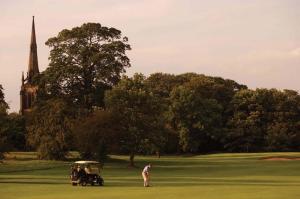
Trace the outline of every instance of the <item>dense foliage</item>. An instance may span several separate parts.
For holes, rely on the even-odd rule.
[[[82,158],[87,159],[95,159],[102,162],[107,158],[107,152],[118,152],[118,145],[117,145],[119,138],[120,126],[118,125],[118,121],[115,115],[110,112],[102,110],[98,110],[89,116],[84,118],[79,119],[73,127],[74,144],[76,148],[79,152]]]
[[[38,153],[39,159],[64,159],[67,153],[71,147],[73,139],[71,135],[72,117],[74,114],[74,110],[64,101],[60,99],[51,99],[46,101],[38,103],[34,108],[30,114],[27,119],[27,132],[28,130],[27,138],[28,144],[36,149]]]
[[[254,151],[288,151],[299,150],[300,136],[300,97],[297,92],[289,90],[279,91],[275,89],[268,90],[266,89],[259,89],[255,90],[244,90],[237,92],[232,101],[231,102],[234,115],[228,122],[229,132],[226,137],[225,148],[231,151],[241,151],[245,152]]]
[[[26,148],[26,136],[25,138],[26,133],[25,120],[23,116],[16,113],[10,113],[7,118],[8,120],[6,124],[7,130],[7,143],[9,144],[10,148],[10,150],[16,151],[25,150]]]
[[[3,158],[4,153],[8,151],[24,150],[25,148],[26,143],[25,136],[25,121],[23,117],[24,116],[18,115],[20,114],[12,113],[8,114],[7,111],[9,107],[7,103],[5,102],[3,90],[2,85],[0,85],[0,159]]]
[[[277,151],[300,151],[300,95],[295,91],[290,90],[262,89],[252,90],[231,80],[190,73],[177,75],[157,73],[151,75],[147,78],[141,74],[135,74],[132,78],[125,76],[110,90],[106,91],[105,98],[105,109],[99,109],[88,115],[80,114],[78,106],[68,103],[68,99],[61,98],[39,99],[27,120],[27,142],[39,152],[40,158],[47,159],[63,159],[69,150],[78,150],[82,156],[82,158],[104,160],[107,153],[120,153],[129,155],[131,164],[133,167],[135,154],[176,153],[242,152]],[[7,103],[2,103],[3,109],[0,122],[7,125],[1,125],[2,143],[11,143],[7,145],[2,144],[2,148],[20,149],[24,146],[22,128],[22,118],[14,114],[7,115]]]

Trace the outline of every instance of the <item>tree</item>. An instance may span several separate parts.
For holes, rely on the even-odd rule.
[[[121,31],[114,28],[107,28],[98,23],[86,23],[79,27],[76,27],[70,30],[66,29],[62,30],[57,36],[49,39],[46,43],[51,49],[49,58],[50,62],[49,66],[38,79],[39,85],[39,99],[46,98],[46,99],[59,97],[80,108],[90,111],[95,107],[102,107],[103,103],[104,91],[110,88],[119,81],[122,73],[124,73],[126,68],[130,67],[130,60],[126,55],[126,51],[130,50],[130,46],[127,42],[127,37],[122,37]]]
[[[22,115],[15,113],[10,113],[8,116],[8,121],[7,126],[8,124],[7,137],[7,142],[10,146],[12,150],[19,150],[24,151],[26,148],[26,142],[25,133],[26,135],[25,119]]]
[[[231,102],[233,110],[233,115],[228,124],[229,131],[225,137],[225,148],[231,151],[243,152],[264,151],[268,150],[275,151],[299,150],[299,145],[300,137],[300,133],[299,129],[300,125],[300,97],[296,91],[279,91],[275,89],[257,89],[255,90],[242,90],[236,93]]]
[[[7,115],[7,111],[9,107],[8,105],[5,101],[5,97],[3,92],[3,88],[1,84],[0,85],[0,114],[3,115]]]
[[[130,166],[134,166],[134,157],[136,153],[141,152],[150,146],[151,149],[156,148],[158,151],[163,145],[163,135],[161,129],[163,129],[163,124],[160,117],[161,111],[160,104],[157,98],[150,92],[145,83],[145,77],[140,74],[136,74],[131,78],[125,77],[111,90],[106,92],[105,99],[105,105],[112,113],[119,116],[119,122],[122,129],[120,133],[120,143],[123,150],[130,155]]]
[[[232,107],[233,111],[233,115],[227,124],[229,129],[225,137],[224,142],[225,148],[230,151],[239,152],[249,152],[262,151],[265,145],[265,141],[264,139],[265,135],[268,116],[265,107],[266,103],[271,101],[266,92],[269,92],[266,90],[257,91],[249,90],[242,90],[237,92],[231,102]]]
[[[162,121],[164,121],[164,125],[165,145],[164,152],[169,153],[179,152],[179,143],[178,132],[174,129],[170,123],[168,116],[169,107],[172,103],[170,97],[172,90],[181,85],[187,82],[192,78],[198,76],[198,74],[192,73],[188,73],[179,75],[175,75],[166,73],[153,73],[146,79],[145,83],[150,91],[155,97],[159,99],[160,104],[162,108]]]
[[[7,132],[8,126],[7,128],[8,121],[7,112],[8,108],[9,108],[7,103],[5,101],[3,90],[3,88],[1,84],[0,85],[0,158],[1,160],[4,156],[4,153],[8,151],[9,149],[8,145],[7,144]]]
[[[36,149],[38,153],[38,157],[41,159],[52,159],[59,160],[64,159],[71,145],[73,140],[71,134],[72,121],[72,117],[74,114],[74,110],[64,101],[60,99],[52,99],[41,102],[34,107],[27,120],[28,124],[27,128],[28,134],[27,140],[30,145]]]
[[[119,137],[119,132],[121,131],[115,116],[110,112],[102,110],[98,110],[91,115],[87,117],[78,119],[76,127],[74,125],[73,134],[75,141],[76,149],[78,150],[82,158],[87,159],[95,159],[102,162],[106,159],[108,152],[114,152],[117,150]]]
[[[163,106],[164,117],[168,119],[168,112],[169,111],[174,99],[172,97],[172,91],[177,90],[179,86],[183,86],[183,87],[198,93],[201,98],[208,99],[212,99],[222,107],[221,120],[218,126],[219,130],[225,132],[226,130],[226,124],[228,119],[233,114],[229,107],[231,99],[237,91],[243,89],[247,88],[246,86],[239,84],[232,80],[229,80],[218,77],[212,77],[194,73],[187,73],[178,75],[174,75],[161,73],[156,73],[151,75],[147,78],[146,82],[152,93],[160,98],[160,100]],[[173,147],[178,146],[180,132],[175,132],[179,129],[171,129],[178,124],[173,123],[167,119],[165,125],[169,131],[167,135],[167,142],[166,146],[168,151],[173,148],[172,152],[176,152]],[[212,149],[216,149],[210,144]],[[193,102],[191,99],[191,103]],[[203,142],[201,145],[203,146]]]
[[[3,158],[3,154],[8,151],[19,150],[24,150],[25,148],[25,125],[23,117],[21,115],[14,113],[8,114],[7,111],[9,107],[4,98],[3,88],[1,84],[0,86],[0,158]]]
[[[266,135],[267,149],[273,151],[299,151],[300,149],[299,142],[300,144],[300,95],[296,91],[290,90],[284,90],[283,92],[277,91],[279,90],[272,89],[272,105],[273,105],[271,117],[272,117],[267,127]]]
[[[210,97],[205,94],[207,88],[206,86],[211,80],[200,77],[174,89],[171,94],[171,104],[169,112],[169,116],[172,124],[179,134],[179,138],[181,149],[185,152],[205,152],[213,150],[216,146],[218,135],[222,125],[221,118],[222,120],[222,107],[216,99]]]
[[[179,86],[191,80],[187,77],[185,76],[196,76],[196,74],[190,75],[184,74],[186,75],[176,75],[165,73],[155,73],[153,74],[152,74],[147,78],[145,82],[147,86],[153,94],[163,99],[164,100],[168,100],[172,91],[175,87]]]

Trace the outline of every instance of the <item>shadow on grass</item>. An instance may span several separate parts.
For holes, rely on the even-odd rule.
[[[156,181],[152,181],[151,184],[156,187],[179,187],[202,186],[275,186],[282,187],[280,186],[299,187],[300,185],[300,181],[294,181],[272,180],[251,180],[229,179],[222,179],[204,178],[194,179],[173,177],[171,178],[160,178]],[[57,178],[22,178],[18,179],[14,178],[0,178],[0,184],[27,184],[32,185],[30,184],[43,185],[66,185],[70,184],[67,179]],[[105,183],[105,187],[140,187],[144,184],[141,179],[108,179]]]
[[[53,167],[37,168],[28,169],[12,170],[4,171],[0,171],[0,174],[6,174],[13,173],[28,172],[37,171],[50,170],[59,168],[63,168],[66,166],[64,165],[60,165],[58,166]]]
[[[15,180],[19,180],[21,182],[22,180],[26,181],[33,180],[37,181],[48,180],[52,181],[55,180],[68,180],[68,178],[56,177],[50,177],[52,178],[46,177],[20,177],[22,178],[18,177],[0,177],[0,182],[2,181],[9,180],[7,181],[13,180],[11,181]]]
[[[67,184],[69,183],[63,182],[48,182],[32,181],[17,181],[19,180],[11,181],[12,180],[8,181],[1,181],[0,179],[0,184],[35,184],[44,185],[42,184],[48,185],[46,184],[51,185],[56,185],[63,184]]]
[[[27,158],[19,157],[11,157],[4,159],[7,161],[31,161],[38,160],[36,158],[32,157],[33,158],[29,157],[28,158],[26,157]]]
[[[296,182],[285,181],[261,180],[250,180],[252,181],[246,180],[248,181],[242,180],[227,180],[211,179],[207,179],[195,181],[183,180],[179,180],[177,181],[172,179],[172,180],[165,179],[165,180],[158,181],[154,181],[149,184],[151,184],[156,187],[180,187],[201,186],[280,186],[300,186],[300,181]],[[111,181],[106,182],[106,186],[113,187],[139,187],[143,185],[143,184],[142,180],[127,180],[113,181],[109,180]]]

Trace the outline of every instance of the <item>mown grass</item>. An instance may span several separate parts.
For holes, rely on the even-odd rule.
[[[11,153],[9,159],[0,164],[0,195],[2,199],[72,199],[83,198],[87,199],[102,198],[108,199],[112,198],[125,199],[154,199],[158,198],[183,199],[183,198],[224,199],[298,199],[300,198],[300,160],[282,161],[271,161],[261,160],[265,157],[277,156],[300,157],[300,153],[262,153],[240,154],[223,154],[203,155],[186,157],[180,156],[164,156],[159,159],[155,157],[137,156],[136,163],[139,168],[128,168],[127,156],[111,156],[111,160],[105,164],[102,175],[105,180],[105,187],[74,187],[70,185],[68,176],[69,174],[70,161],[44,161],[36,160],[36,153]],[[144,165],[149,162],[153,164],[151,176],[153,186],[149,188],[142,187],[141,170]]]

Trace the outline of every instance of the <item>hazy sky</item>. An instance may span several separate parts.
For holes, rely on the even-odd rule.
[[[0,0],[0,23],[1,27],[0,38],[0,83],[4,87],[6,100],[13,111],[19,111],[19,94],[21,82],[21,71],[27,71],[32,14],[35,16],[38,52],[40,72],[44,70],[48,64],[49,49],[43,44],[48,38],[54,36],[63,29],[81,25],[86,22],[98,22],[105,26],[119,28],[128,39],[133,49],[128,53],[132,66],[126,74],[130,75],[136,72],[141,72],[147,75],[156,72],[178,73],[193,72],[233,79],[252,88],[265,88],[292,89],[300,91],[300,82],[299,78],[300,70],[300,0]]]

